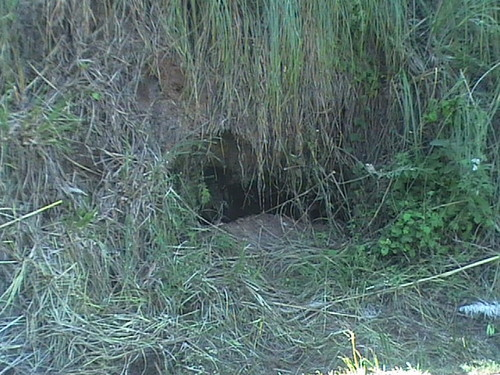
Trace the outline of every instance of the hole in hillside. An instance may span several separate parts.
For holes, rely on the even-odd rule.
[[[220,222],[230,222],[243,217],[264,213],[277,214],[283,215],[297,220],[306,218],[314,222],[323,222],[327,216],[324,202],[316,198],[304,199],[299,203],[290,196],[284,193],[277,187],[266,187],[263,191],[259,191],[256,182],[245,187],[237,174],[219,167],[213,167],[204,169],[204,181],[211,198],[210,204],[201,212],[201,216],[206,220],[213,223]]]
[[[236,174],[232,171],[219,167],[205,168],[203,174],[206,187],[210,195],[210,203],[201,213],[204,218],[211,222],[218,222],[216,221],[229,222],[242,217],[260,213],[265,209],[260,203],[258,191],[254,188],[245,188]]]
[[[200,212],[201,216],[206,220],[213,223],[222,222],[229,222],[243,217],[262,213],[281,214],[297,220],[305,217],[313,221],[326,217],[326,213],[323,202],[316,197],[302,195],[299,202],[280,184],[274,180],[272,175],[268,176],[264,189],[258,189],[256,179],[249,181],[244,179],[242,170],[248,175],[255,175],[256,162],[251,146],[243,141],[237,139],[230,133],[226,132],[212,144],[210,152],[212,156],[209,161],[204,163],[203,179],[210,201]]]
[[[273,203],[270,199],[263,199],[264,195],[268,196],[270,192],[260,192],[254,178],[250,177],[256,175],[256,158],[252,146],[247,142],[229,132],[225,132],[210,143],[210,147],[207,153],[210,157],[204,162],[203,175],[204,183],[211,201],[202,211],[200,216],[211,222],[230,222],[242,217],[248,216],[270,211]]]

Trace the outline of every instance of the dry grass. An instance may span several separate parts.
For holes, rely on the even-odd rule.
[[[460,268],[474,260],[497,255],[495,248],[455,242],[464,252],[401,267],[372,255],[370,241],[363,249],[337,232],[316,232],[314,236],[255,253],[230,237],[201,225],[197,212],[203,198],[198,185],[182,189],[184,180],[171,166],[184,157],[195,167],[207,154],[207,139],[228,129],[252,146],[253,164],[240,159],[242,179],[257,181],[264,194],[274,186],[300,208],[315,200],[324,200],[328,216],[334,217],[340,207],[350,215],[349,183],[351,165],[381,160],[424,134],[419,118],[424,99],[446,89],[456,66],[446,59],[449,43],[458,41],[445,30],[464,31],[458,19],[438,29],[448,18],[439,12],[431,25],[410,23],[416,11],[391,1],[318,2],[190,1],[19,1],[0,0],[1,18],[0,143],[0,374],[82,374],[305,373],[336,368],[353,353],[347,332],[356,332],[359,355],[370,357],[373,349],[381,364],[404,366],[406,362],[441,369],[475,359],[496,357],[498,333],[488,338],[484,323],[457,315],[456,307],[469,297],[496,298],[500,279],[495,261],[472,268]],[[443,48],[425,60],[411,41],[424,31]],[[494,47],[477,49],[481,57],[471,62],[474,73],[491,66],[497,52]],[[137,94],[151,78],[164,91],[158,102]],[[490,46],[490,29],[475,22],[474,35],[480,35],[482,47]],[[492,3],[483,0],[480,10],[469,4],[471,14],[486,15]],[[484,126],[492,146],[499,144],[492,126]],[[487,86],[495,81],[493,69],[481,82]],[[172,80],[166,61],[180,73]],[[491,160],[498,165],[498,150],[493,150]],[[442,63],[450,69],[433,70]],[[402,121],[409,126],[397,131]]]

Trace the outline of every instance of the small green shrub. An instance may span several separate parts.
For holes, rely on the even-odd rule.
[[[464,240],[473,240],[481,228],[490,228],[493,224],[493,213],[490,204],[493,188],[485,168],[475,170],[476,164],[471,166],[471,172],[463,173],[461,165],[448,158],[444,149],[437,149],[423,161],[422,167],[413,170],[407,170],[400,176],[395,181],[389,202],[389,212],[397,218],[387,227],[379,241],[380,250],[383,255],[403,253],[413,257],[419,254],[423,251],[442,252],[449,250],[449,240],[455,235]]]
[[[440,106],[433,104],[429,113],[423,116],[425,121],[438,123],[442,128],[441,137],[430,142],[428,150],[400,153],[396,158],[394,171],[399,171],[396,175],[391,172],[379,175],[392,179],[392,186],[385,202],[388,215],[395,218],[384,231],[378,243],[381,254],[405,254],[412,257],[426,253],[442,253],[450,250],[451,238],[459,238],[465,241],[473,241],[482,230],[492,228],[494,215],[491,203],[494,192],[494,186],[490,173],[491,166],[487,164],[481,150],[481,139],[477,135],[480,131],[481,123],[467,124],[463,118],[472,118],[481,119],[481,112],[476,108],[467,107],[464,103],[456,100],[444,100]],[[448,138],[442,136],[448,132]],[[467,112],[467,117],[461,112]]]
[[[433,213],[427,213],[414,209],[408,209],[389,227],[385,234],[378,242],[382,255],[404,253],[412,257],[416,256],[418,250],[425,248],[435,249],[441,251],[447,248],[440,242],[440,238],[436,233],[442,232],[443,224],[443,219],[439,214]]]

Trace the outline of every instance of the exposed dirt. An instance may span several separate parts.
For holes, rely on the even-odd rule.
[[[222,225],[220,228],[227,232],[239,241],[254,248],[263,249],[275,246],[287,241],[296,240],[300,238],[307,233],[307,227],[289,218],[280,215],[264,214],[258,214],[245,217]]]
[[[150,144],[158,147],[161,152],[167,152],[171,150],[182,141],[201,133],[201,125],[202,121],[200,117],[202,112],[200,108],[191,108],[182,97],[186,86],[186,80],[182,68],[171,58],[160,59],[159,65],[160,71],[158,75],[145,71],[136,91],[136,104],[139,110],[145,115],[144,122],[144,131],[150,136]]]

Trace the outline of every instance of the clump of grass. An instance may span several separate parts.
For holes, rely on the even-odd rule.
[[[2,60],[9,69],[2,69],[1,99],[0,202],[3,223],[0,228],[1,368],[16,373],[121,373],[127,371],[166,373],[306,372],[337,368],[341,357],[350,356],[351,345],[344,332],[356,332],[359,353],[374,350],[383,364],[403,366],[406,362],[440,366],[495,354],[495,348],[484,340],[484,326],[471,322],[456,329],[456,307],[479,292],[491,298],[499,286],[495,262],[454,272],[443,282],[451,264],[466,264],[471,257],[479,258],[494,248],[455,242],[468,250],[402,268],[373,255],[372,242],[358,247],[339,234],[339,243],[320,246],[314,241],[291,242],[259,252],[224,237],[211,238],[188,197],[181,196],[175,187],[174,150],[161,147],[171,128],[150,132],[155,117],[137,107],[135,92],[144,73],[157,75],[165,56],[177,55],[189,83],[180,97],[200,102],[208,95],[208,112],[202,116],[190,112],[188,103],[169,103],[178,125],[194,130],[195,138],[227,131],[244,138],[254,148],[257,163],[243,165],[242,174],[259,181],[263,195],[271,185],[305,211],[311,201],[321,201],[327,218],[354,217],[349,166],[386,158],[406,147],[418,150],[427,140],[434,108],[442,108],[456,82],[457,59],[449,62],[447,56],[479,36],[486,51],[473,49],[473,79],[467,73],[459,96],[473,96],[466,111],[456,111],[457,128],[449,135],[454,141],[475,140],[461,157],[487,154],[494,166],[499,163],[494,121],[498,92],[484,109],[489,86],[496,82],[494,29],[487,21],[496,19],[492,1],[468,3],[450,20],[443,8],[435,18],[433,4],[422,2],[416,9],[391,1],[312,2],[306,4],[296,1],[173,1],[169,2],[72,0],[65,2],[3,2],[2,31],[22,30],[24,39],[2,32]],[[21,27],[21,4],[34,7],[26,27]],[[41,56],[19,45],[21,39],[38,45]],[[24,123],[27,145],[11,128]],[[439,109],[440,128],[444,131],[449,117]],[[39,213],[35,209],[62,200],[63,204]],[[491,167],[493,181],[499,178]]]

